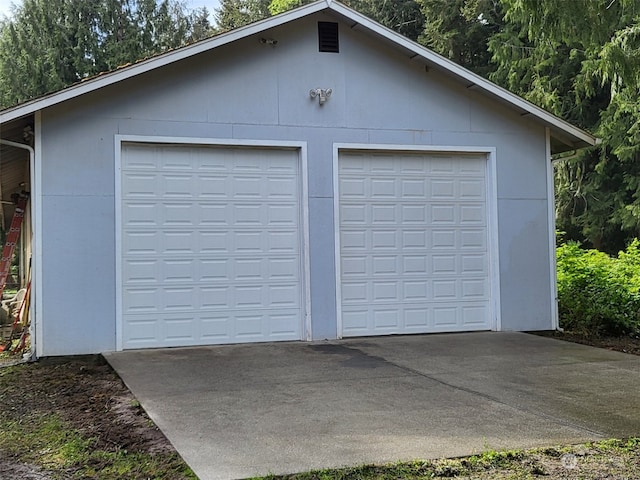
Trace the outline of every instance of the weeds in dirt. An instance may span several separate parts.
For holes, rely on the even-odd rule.
[[[197,478],[148,418],[138,402],[131,395],[108,365],[98,357],[73,359],[65,363],[53,362],[0,368],[0,403],[3,407],[0,419],[0,478],[22,478],[25,473],[39,472],[37,478],[91,479],[118,480],[123,479],[140,480],[144,479],[177,480]]]
[[[93,478],[109,480],[124,479],[198,479],[176,453],[162,454],[133,453],[116,448],[110,452],[95,448],[96,439],[88,439],[55,415],[28,416],[20,422],[0,422],[0,427],[4,433],[0,438],[0,450],[24,464],[36,465],[49,472],[65,472],[68,478],[89,479]]]
[[[581,445],[525,450],[512,450],[498,451],[489,449],[477,455],[464,458],[406,462],[377,466],[368,465],[350,468],[319,470],[298,474],[279,476],[270,476],[255,480],[418,480],[432,479],[441,480],[452,478],[470,480],[527,480],[539,478],[556,479],[623,479],[640,478],[640,438],[633,438],[628,440],[608,440]]]

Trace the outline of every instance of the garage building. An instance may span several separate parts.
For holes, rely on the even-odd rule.
[[[33,153],[5,143],[0,154],[24,176],[32,196],[25,251],[32,257],[33,335],[36,356],[80,354],[130,349],[259,342],[333,339],[358,336],[492,330],[547,330],[557,328],[552,155],[594,145],[596,138],[335,1],[323,0],[88,80],[61,91],[0,112],[0,139],[22,144],[25,127],[34,131]],[[16,188],[2,183],[3,198]]]

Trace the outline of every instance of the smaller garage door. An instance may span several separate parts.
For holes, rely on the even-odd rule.
[[[477,155],[401,154],[352,152],[341,154],[339,158],[339,209],[342,336],[490,330],[490,287],[487,218],[486,157]]]
[[[178,146],[159,146],[124,144],[121,158],[121,215],[122,219],[121,296],[123,348],[135,348],[234,343],[301,339],[303,314],[301,256],[299,152],[295,150]]]

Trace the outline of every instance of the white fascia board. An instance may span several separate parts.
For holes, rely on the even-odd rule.
[[[520,97],[474,73],[446,58],[371,20],[367,17],[337,2],[332,2],[330,9],[366,28],[381,37],[402,47],[429,62],[457,76],[510,104],[515,107],[564,132],[590,145],[595,145],[601,142],[596,137],[550,113]]]
[[[27,102],[0,112],[0,124],[29,115],[35,112],[85,94],[173,63],[262,32],[282,25],[323,10],[327,9],[329,4],[327,0],[320,0],[313,3],[216,36],[148,59],[116,71],[110,72],[71,86],[63,90]]]

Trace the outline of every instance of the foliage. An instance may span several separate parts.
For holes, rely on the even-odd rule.
[[[489,44],[495,69],[490,78],[501,85],[569,121],[594,132],[602,138],[602,145],[574,155],[556,169],[558,227],[567,232],[570,237],[613,254],[640,234],[640,185],[638,181],[640,145],[640,114],[638,95],[640,91],[640,5],[634,0],[559,2],[555,0],[501,0],[504,13],[504,27],[490,38]]]
[[[383,25],[412,40],[416,41],[420,35],[425,25],[425,17],[420,6],[420,2],[416,0],[401,0],[393,1],[387,0],[383,1],[375,0],[349,0],[344,3]]]
[[[422,31],[424,24],[424,18],[420,8],[419,2],[415,0],[398,0],[394,1],[386,0],[343,0],[344,4],[373,19],[385,26],[415,41]],[[269,7],[270,13],[274,15],[309,3],[313,0],[271,0]]]
[[[272,15],[279,14],[284,12],[301,6],[310,3],[314,0],[272,0],[269,5],[269,9]]]
[[[73,472],[73,476],[64,478],[134,479],[151,478],[171,480],[178,479],[193,479],[197,478],[176,453],[152,455],[138,453],[130,453],[125,450],[119,450],[108,452],[94,448],[93,441],[70,427],[56,415],[29,415],[24,422],[0,421],[3,434],[0,438],[0,450],[10,454],[19,456],[22,462],[36,464],[49,471],[58,471]]]
[[[3,407],[0,419],[0,478],[38,478],[137,480],[149,479],[166,480],[178,480],[197,479],[195,475],[175,451],[158,447],[163,445],[150,440],[144,429],[144,417],[141,413],[128,414],[126,406],[117,402],[130,396],[117,376],[99,356],[45,360],[35,363],[0,367],[0,403]],[[10,467],[14,464],[22,468],[13,472]]]
[[[640,452],[640,442],[635,438],[627,440],[606,440],[581,445],[523,450],[498,451],[489,449],[478,455],[452,459],[443,459],[423,461],[401,462],[377,466],[373,465],[321,470],[280,476],[272,475],[257,480],[393,480],[401,479],[412,480],[460,478],[503,480],[511,479],[552,478],[578,478],[573,475],[576,471],[580,473],[579,478],[600,478],[609,475],[614,471],[616,478],[635,478],[638,472],[637,457]],[[575,459],[579,470],[573,471],[563,464],[567,457]]]
[[[88,0],[80,2],[73,0],[24,0],[23,4],[14,8],[13,18],[0,21],[0,107],[6,107],[60,89],[89,77],[202,38],[209,34],[208,14],[205,8],[188,13],[185,6],[177,0]]]
[[[502,29],[503,25],[501,4],[494,0],[418,0],[424,17],[429,20],[424,23],[424,28],[420,38],[420,42],[438,53],[479,74],[485,76],[489,74],[494,68],[490,63],[491,55],[488,49],[488,42],[491,37]]]
[[[558,302],[561,327],[574,332],[587,335],[618,335],[632,332],[640,333],[640,241],[634,240],[626,250],[619,252],[617,259],[595,249],[583,249],[576,243],[571,242],[560,246],[557,250],[558,282]]]
[[[234,29],[270,16],[269,6],[272,0],[222,0],[219,7],[215,9],[214,14],[216,21],[218,31],[222,32]]]

